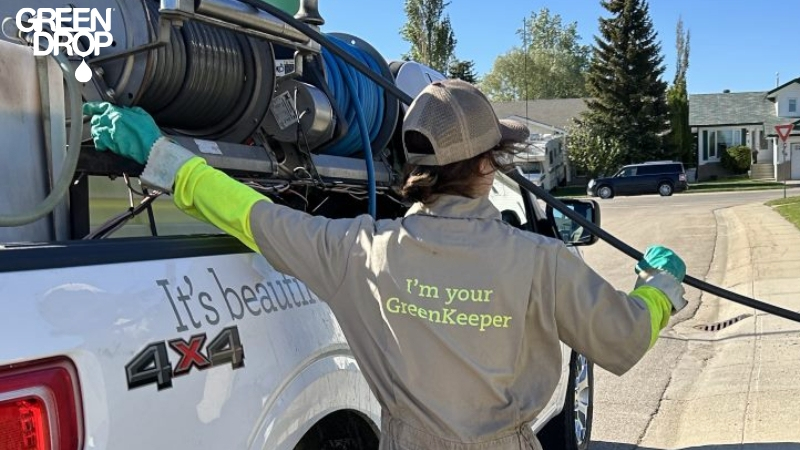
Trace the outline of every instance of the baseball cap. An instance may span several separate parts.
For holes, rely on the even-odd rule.
[[[483,93],[470,83],[457,79],[435,81],[426,86],[409,107],[402,124],[402,141],[410,164],[441,166],[469,159],[490,150],[501,143],[524,143],[530,135],[528,128],[519,121],[505,119],[499,121],[490,103]]]

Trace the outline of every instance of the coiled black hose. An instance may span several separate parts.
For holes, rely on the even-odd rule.
[[[246,80],[255,78],[255,65],[245,60],[260,61],[264,59],[255,57],[246,37],[225,29],[187,20],[180,28],[172,27],[170,43],[150,53],[150,73],[143,91],[137,103],[154,117],[157,122],[168,128],[198,130],[214,127],[224,122],[229,122],[237,104],[248,103],[250,96],[263,94],[248,91]],[[149,0],[146,5],[151,23],[157,29],[158,24],[157,1]]]

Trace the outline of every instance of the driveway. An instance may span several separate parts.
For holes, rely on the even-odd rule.
[[[604,450],[622,448],[663,449],[671,448],[724,449],[745,448],[763,450],[800,449],[800,413],[795,414],[794,401],[780,402],[781,397],[800,395],[797,378],[791,371],[800,371],[800,362],[788,368],[779,356],[788,349],[800,359],[800,325],[780,319],[756,315],[754,311],[701,293],[687,286],[688,307],[673,319],[657,344],[636,367],[620,378],[597,368],[592,449]],[[792,303],[782,288],[793,275],[758,269],[788,258],[800,269],[800,251],[788,252],[779,236],[792,237],[800,247],[800,233],[767,207],[760,206],[764,201],[783,197],[783,191],[767,191],[696,194],[692,195],[623,197],[600,201],[603,228],[642,251],[650,244],[663,244],[676,250],[686,261],[688,274],[757,297],[761,300]],[[634,261],[601,241],[583,251],[588,263],[621,290],[630,291],[634,281]],[[719,320],[749,315],[722,332],[708,332],[697,328]],[[763,341],[764,336],[774,336],[781,341]],[[800,302],[785,305],[800,310]],[[759,375],[770,373],[769,379]]]

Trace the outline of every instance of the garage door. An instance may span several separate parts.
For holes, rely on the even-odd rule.
[[[792,144],[791,165],[791,179],[797,180],[800,179],[800,144]]]

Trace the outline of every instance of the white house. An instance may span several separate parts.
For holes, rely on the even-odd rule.
[[[730,146],[745,145],[756,151],[756,163],[750,167],[753,178],[800,179],[800,104],[800,77],[767,92],[751,92],[689,95],[690,126],[697,143],[698,167],[698,179],[704,179],[725,173],[720,164],[722,153]],[[775,125],[795,124],[795,128],[785,145],[779,140]]]

